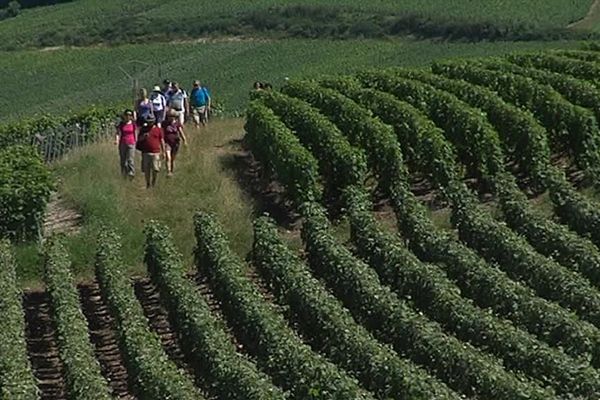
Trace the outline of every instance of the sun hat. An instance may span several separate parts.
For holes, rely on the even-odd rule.
[[[161,88],[157,85],[156,84],[153,88],[153,91],[156,92],[161,92]]]

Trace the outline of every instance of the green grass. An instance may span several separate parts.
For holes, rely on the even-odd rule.
[[[243,18],[251,12],[253,17],[269,14],[268,10],[273,7],[305,6],[309,13],[320,8],[324,10],[308,17],[304,13],[296,11],[288,29],[293,32],[296,23],[306,28],[305,22],[327,27],[326,21],[317,21],[321,16],[326,20],[329,10],[341,10],[335,20],[335,24],[343,24],[354,12],[362,22],[379,22],[360,19],[360,15],[368,15],[380,20],[390,15],[416,14],[440,24],[454,21],[457,26],[464,24],[490,24],[503,27],[521,25],[535,29],[562,28],[584,17],[592,4],[592,0],[454,0],[450,2],[443,0],[379,0],[375,1],[335,0],[325,2],[318,0],[298,0],[290,1],[260,0],[197,1],[171,0],[167,2],[160,0],[79,0],[49,7],[42,7],[25,10],[18,17],[0,22],[0,48],[11,49],[67,44],[86,45],[91,43],[145,41],[157,36],[161,39],[204,36],[213,32],[235,32],[233,26],[244,33],[253,22]],[[267,26],[265,30],[279,30],[278,26]],[[262,31],[256,29],[249,32],[256,34]],[[350,18],[350,24],[357,21]]]
[[[342,41],[320,40],[290,40],[275,41],[233,41],[206,43],[154,44],[55,50],[0,53],[0,71],[10,71],[10,79],[4,79],[0,104],[5,121],[36,112],[62,113],[70,109],[78,110],[93,104],[111,104],[131,98],[131,84],[118,67],[126,65],[129,60],[140,60],[153,65],[140,79],[146,88],[165,77],[181,81],[189,88],[193,79],[200,78],[209,85],[216,100],[224,104],[227,112],[241,112],[245,107],[250,87],[255,80],[263,80],[278,84],[286,77],[308,77],[325,74],[349,73],[366,67],[405,66],[418,66],[440,59],[503,54],[512,51],[578,46],[573,42],[531,42],[447,43],[428,41],[394,40],[352,40]]]
[[[189,147],[182,149],[176,164],[175,177],[167,179],[163,170],[158,179],[157,187],[147,191],[140,170],[132,183],[120,177],[117,148],[112,142],[97,144],[75,151],[53,168],[60,182],[59,194],[71,205],[83,213],[83,224],[81,232],[66,239],[73,262],[74,273],[81,279],[89,278],[93,272],[93,264],[97,233],[105,225],[114,227],[123,237],[124,257],[133,274],[144,274],[143,259],[144,223],[152,219],[162,221],[172,230],[176,243],[190,266],[194,244],[192,218],[197,209],[214,211],[223,224],[235,250],[240,256],[245,256],[251,247],[252,233],[253,201],[248,198],[236,182],[236,174],[231,165],[232,152],[238,148],[237,140],[243,136],[243,121],[239,119],[214,120],[206,130],[196,131],[192,128],[188,128]],[[41,263],[35,245],[18,247],[17,254],[20,266],[19,277],[24,286],[37,286],[42,275]],[[139,152],[135,163],[138,168],[140,160]]]

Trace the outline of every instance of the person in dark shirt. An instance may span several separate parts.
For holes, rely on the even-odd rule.
[[[181,142],[185,145],[187,145],[187,141],[183,127],[179,121],[176,111],[170,110],[168,114],[167,120],[163,126],[165,145],[165,152],[167,168],[167,177],[172,176],[174,171],[174,164]]]
[[[161,156],[164,152],[165,148],[163,129],[159,127],[155,124],[155,120],[153,116],[149,116],[145,120],[140,130],[138,137],[138,143],[137,147],[142,153],[142,171],[144,172],[147,188],[154,187],[156,183],[157,177],[161,167]]]

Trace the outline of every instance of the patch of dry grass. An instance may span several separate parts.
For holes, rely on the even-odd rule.
[[[234,250],[244,257],[251,247],[252,233],[253,203],[236,182],[235,172],[223,161],[239,148],[239,141],[243,136],[243,119],[212,120],[210,126],[197,131],[191,127],[186,128],[190,146],[182,147],[175,166],[175,176],[167,178],[164,163],[155,188],[146,189],[143,176],[139,170],[141,155],[136,155],[137,174],[132,182],[125,180],[120,176],[117,147],[111,142],[101,143],[74,151],[54,168],[60,183],[60,194],[68,203],[82,212],[84,222],[80,233],[68,239],[75,271],[82,278],[90,277],[93,272],[93,262],[97,232],[105,225],[113,227],[123,236],[124,258],[134,274],[144,273],[143,260],[143,226],[148,220],[155,219],[164,223],[171,229],[178,247],[190,265],[195,241],[193,234],[193,215],[198,210],[208,210],[215,213],[225,228]],[[26,279],[35,284],[36,273],[34,267]]]

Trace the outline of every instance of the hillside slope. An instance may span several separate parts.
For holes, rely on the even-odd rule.
[[[273,0],[246,1],[234,0],[216,2],[175,0],[167,2],[155,0],[133,0],[126,2],[115,0],[81,0],[74,2],[25,10],[18,17],[0,22],[0,50],[65,45],[87,45],[97,43],[160,41],[214,35],[276,35],[290,37],[377,37],[383,35],[458,38],[471,40],[492,39],[516,39],[544,38],[550,31],[561,30],[571,23],[584,18],[593,0],[554,0],[506,1],[490,0],[482,2],[471,0],[454,0],[451,5],[447,1],[383,0],[364,2],[353,0],[336,0],[325,3],[315,0],[277,2]]]

